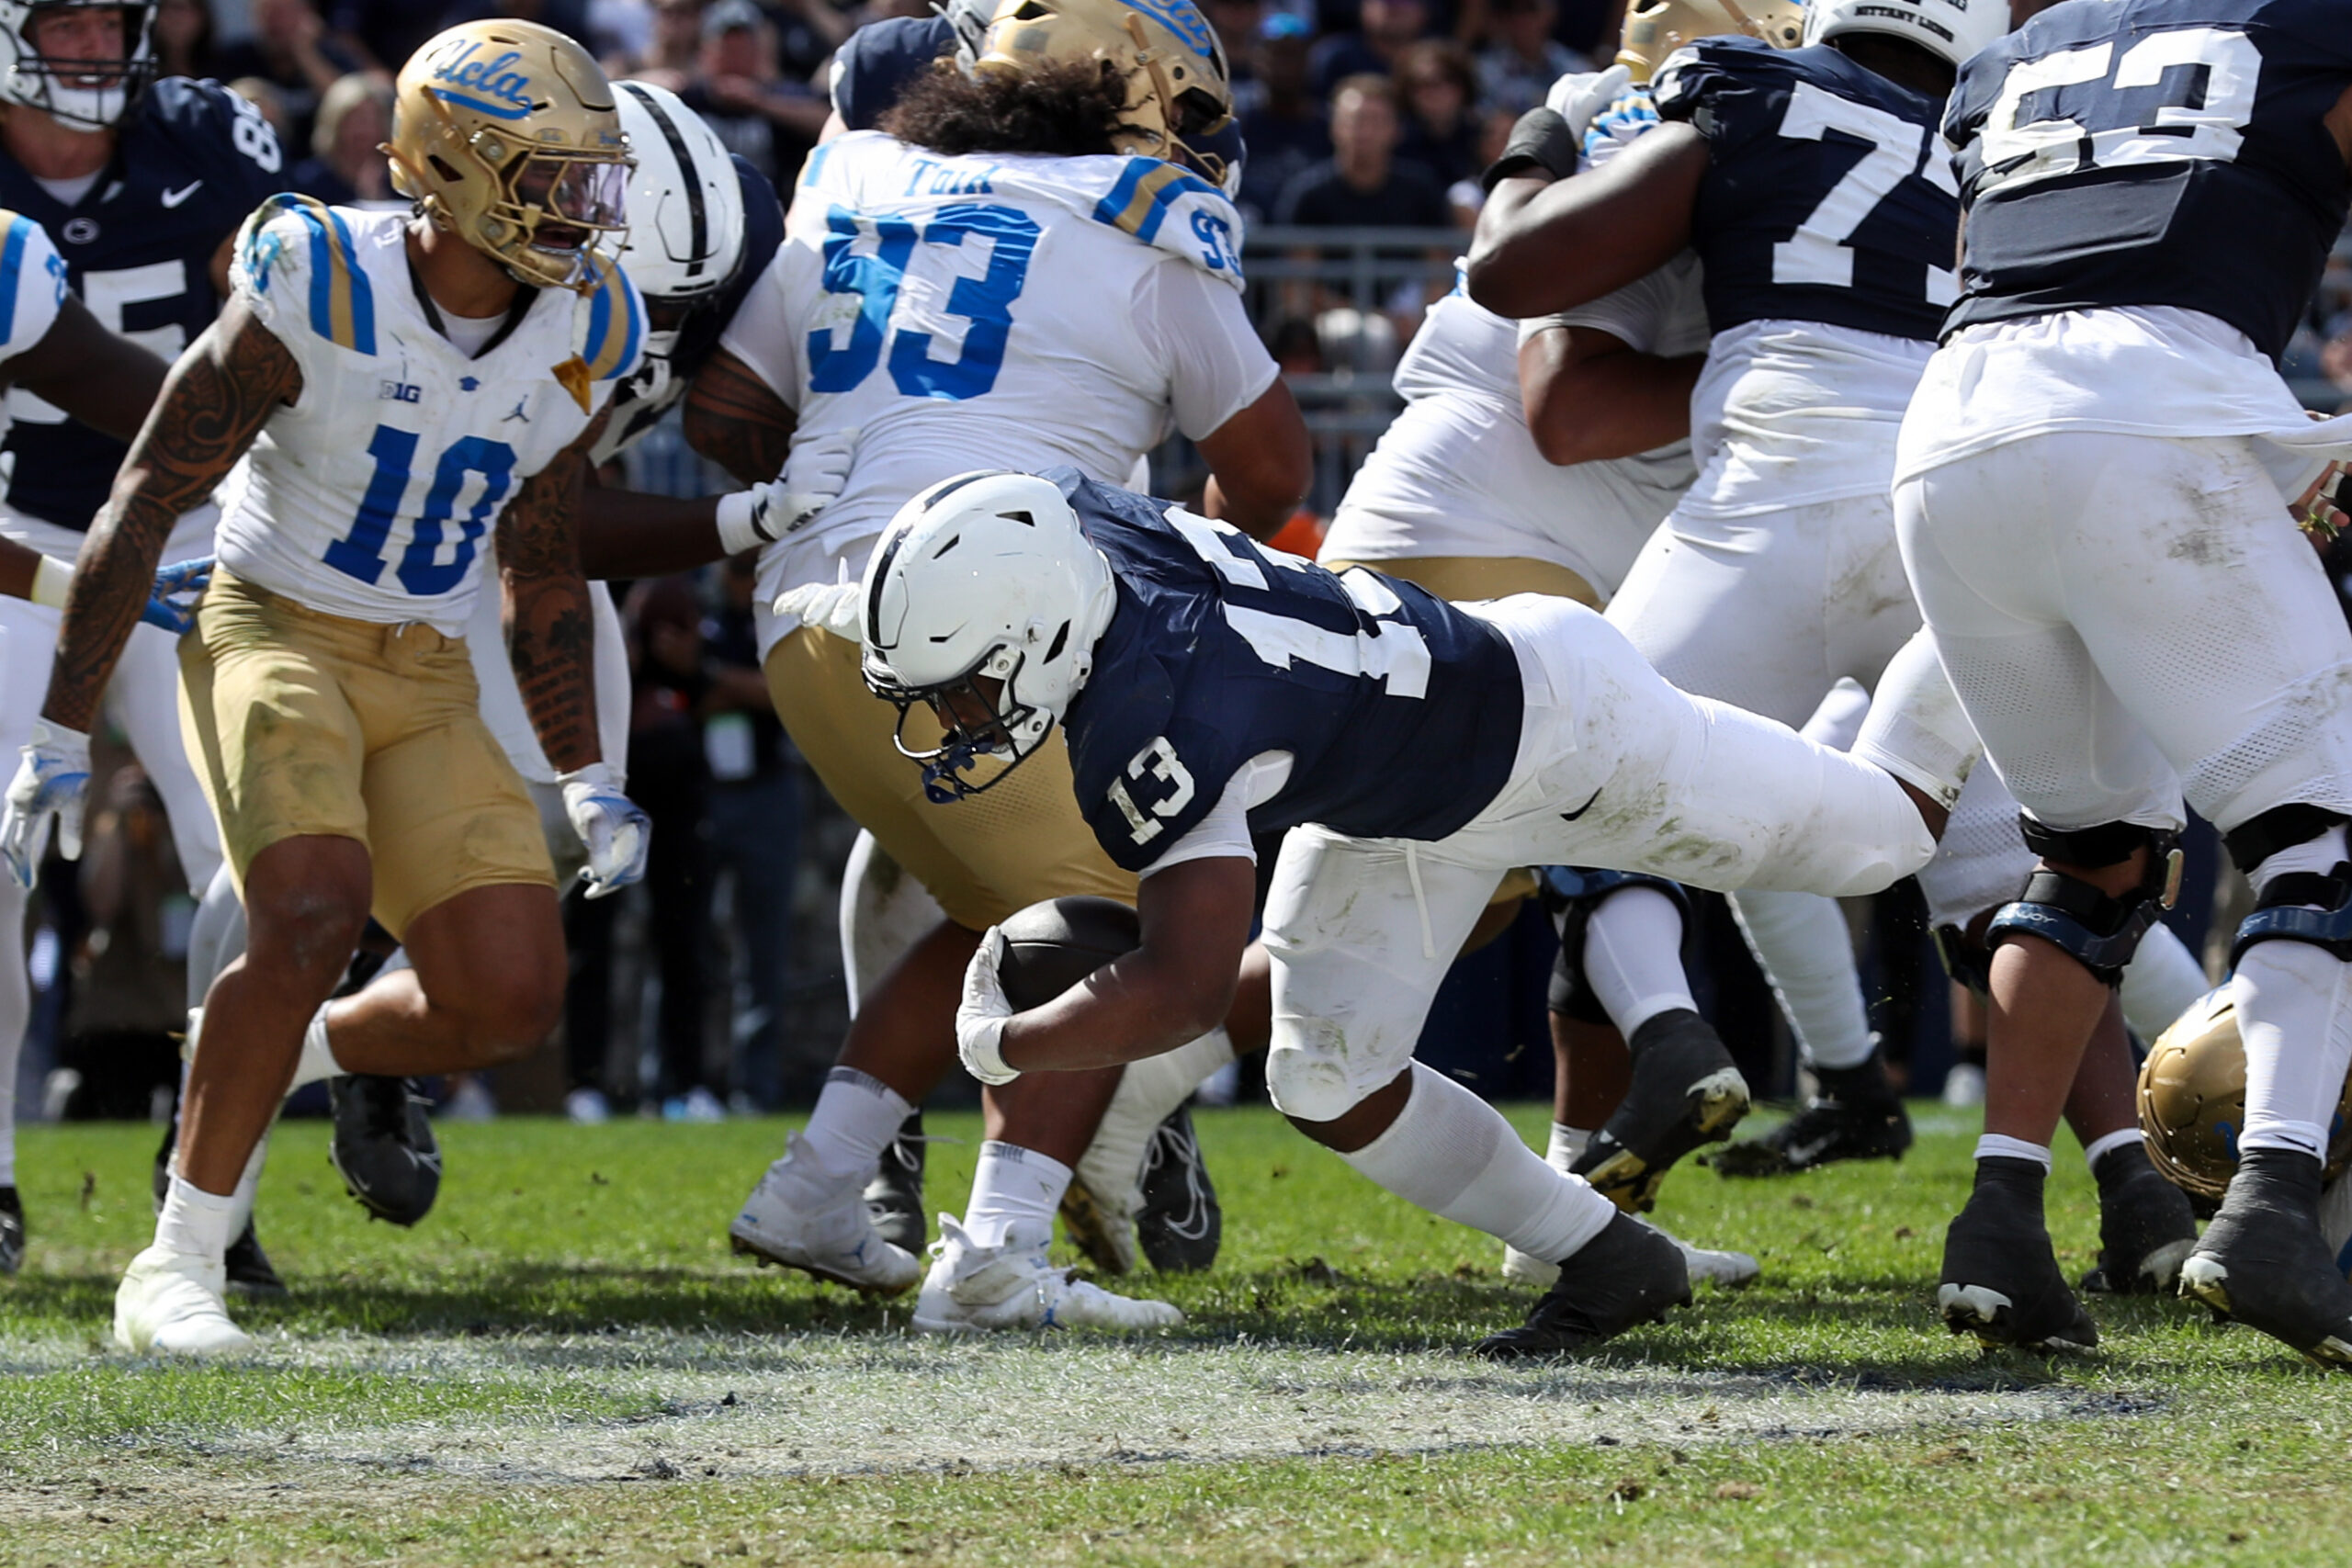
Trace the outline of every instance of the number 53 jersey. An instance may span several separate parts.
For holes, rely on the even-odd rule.
[[[327,207],[305,197],[280,196],[257,209],[241,233],[232,274],[234,292],[294,356],[303,378],[297,400],[274,411],[224,486],[217,558],[239,578],[333,615],[375,623],[422,622],[452,637],[462,636],[478,591],[484,539],[518,488],[579,437],[639,358],[645,328],[638,294],[616,267],[586,297],[563,288],[529,291],[478,355],[469,358],[444,335],[406,257],[407,213]]]
[[[1074,467],[1094,479],[1119,480],[1172,427],[1193,438],[1211,433],[1264,392],[1277,371],[1249,321],[1240,295],[1238,217],[1220,191],[1164,161],[1116,156],[942,155],[875,132],[851,132],[819,149],[805,166],[778,258],[721,342],[798,411],[798,439],[856,430],[855,459],[846,486],[811,527],[814,537],[839,550],[878,535],[905,499],[934,481],[972,468]],[[862,549],[846,561],[852,576],[864,567]]]

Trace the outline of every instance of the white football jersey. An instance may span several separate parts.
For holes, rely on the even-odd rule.
[[[1613,593],[1645,539],[1674,506],[1696,471],[1687,440],[1622,458],[1558,467],[1543,457],[1527,428],[1517,371],[1521,325],[1485,310],[1458,289],[1431,308],[1396,369],[1395,383],[1408,402],[1351,482],[1320,549],[1323,559],[1370,562],[1437,557],[1512,557],[1546,560],[1577,573],[1605,598]],[[1601,327],[1642,353],[1678,356],[1701,351],[1708,341],[1696,259],[1686,254],[1654,275],[1564,317],[1526,323],[1532,330],[1558,322]]]
[[[847,485],[802,536],[764,552],[757,604],[798,582],[858,575],[874,539],[906,499],[937,480],[975,468],[1039,469],[1067,464],[1102,482],[1121,483],[1171,428],[1193,438],[1210,434],[1263,394],[1278,372],[1243,310],[1238,258],[1238,216],[1220,190],[1160,160],[1118,156],[944,155],[861,131],[821,146],[805,165],[782,250],[720,342],[798,412],[796,443],[855,431],[857,443]],[[792,626],[763,616],[763,650]]]
[[[469,357],[438,330],[410,269],[405,248],[406,213],[328,207],[306,197],[277,196],[257,210],[238,237],[232,287],[298,361],[304,382],[296,402],[274,412],[223,487],[218,558],[235,575],[324,613],[373,623],[424,622],[450,636],[463,635],[479,588],[484,541],[516,489],[577,439],[639,358],[646,323],[637,291],[616,267],[592,294],[542,288],[478,357]]]
[[[69,290],[66,266],[46,230],[35,220],[0,209],[0,361],[13,359],[38,344],[56,321]],[[0,435],[6,435],[10,421],[5,404],[0,404]]]

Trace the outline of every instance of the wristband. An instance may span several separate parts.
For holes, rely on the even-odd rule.
[[[1555,180],[1566,177],[1577,171],[1580,141],[1564,117],[1548,107],[1539,107],[1524,112],[1515,123],[1502,154],[1483,173],[1481,188],[1490,195],[1502,179],[1542,173]]]
[[[729,557],[773,543],[775,539],[759,525],[767,498],[763,490],[746,490],[720,497],[716,504],[715,523],[723,551]]]
[[[959,1027],[959,1054],[966,1068],[983,1084],[994,1088],[1009,1083],[1021,1076],[1020,1070],[1008,1066],[1001,1055],[1002,1038],[1008,1019],[999,1017],[976,1021]]]
[[[32,604],[61,610],[65,607],[68,590],[74,575],[74,567],[44,555],[38,559],[28,597]]]

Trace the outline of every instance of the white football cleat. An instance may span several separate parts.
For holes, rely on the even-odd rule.
[[[1754,1257],[1737,1251],[1702,1248],[1680,1238],[1642,1215],[1632,1215],[1634,1222],[1663,1235],[1681,1250],[1690,1280],[1694,1283],[1704,1281],[1729,1288],[1747,1285],[1760,1275],[1760,1264]],[[1508,1280],[1548,1290],[1558,1277],[1558,1267],[1506,1246],[1502,1271]]]
[[[222,1264],[152,1245],[134,1258],[117,1292],[113,1333],[117,1345],[132,1353],[198,1357],[232,1354],[252,1349],[254,1342],[230,1319],[224,1307],[225,1271]]]
[[[1070,1271],[1053,1267],[1047,1257],[1051,1225],[1015,1224],[1001,1247],[978,1247],[952,1216],[940,1215],[941,1235],[912,1318],[913,1327],[925,1332],[944,1334],[1019,1328],[1089,1327],[1127,1332],[1162,1329],[1180,1325],[1184,1316],[1172,1303],[1125,1298],[1073,1278]]]
[[[880,1236],[863,1198],[869,1171],[837,1178],[821,1171],[807,1153],[804,1136],[788,1134],[786,1156],[770,1165],[729,1230],[733,1250],[869,1293],[898,1294],[923,1278],[919,1258]]]

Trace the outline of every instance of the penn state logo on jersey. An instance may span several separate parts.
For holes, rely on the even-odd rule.
[[[1217,804],[1237,771],[1261,752],[1283,750],[1295,761],[1280,795],[1251,812],[1252,829],[1267,832],[1310,820],[1364,836],[1442,839],[1477,814],[1509,778],[1524,714],[1517,659],[1498,632],[1412,585],[1359,569],[1339,576],[1171,504],[1085,479],[1066,468],[1046,472],[1071,502],[1086,536],[1108,558],[1118,584],[1119,606],[1095,652],[1093,671],[1065,716],[1080,806],[1109,855],[1127,870],[1145,870]]]
[[[1969,208],[1964,299],[1952,326],[2095,306],[2169,305],[2199,310],[2232,323],[2275,358],[2291,334],[2345,220],[2352,179],[2321,120],[2352,84],[2352,15],[2339,0],[2116,0],[2111,5],[2056,6],[1977,56],[1963,69],[1945,119]]]
[[[12,159],[0,155],[0,204],[40,222],[55,243],[71,287],[99,323],[171,360],[209,325],[220,309],[210,273],[215,254],[249,212],[283,186],[284,151],[256,108],[216,83],[170,77],[153,85],[121,128],[119,154],[75,203],[62,203]],[[66,528],[84,531],[104,502],[126,447],[64,417],[61,411],[27,392],[11,390],[6,406],[15,422],[5,444],[10,468],[6,502],[12,510]]]
[[[1710,141],[1711,161],[1693,211],[1693,247],[1705,264],[1704,296],[1714,332],[1765,318],[1810,321],[1920,340],[1932,340],[1959,290],[1953,263],[1959,220],[1957,184],[1935,134],[1941,105],[1871,73],[1828,46],[1781,52],[1754,39],[1725,37],[1701,40],[1671,55],[1653,83],[1652,96],[1660,118],[1690,122]]]

